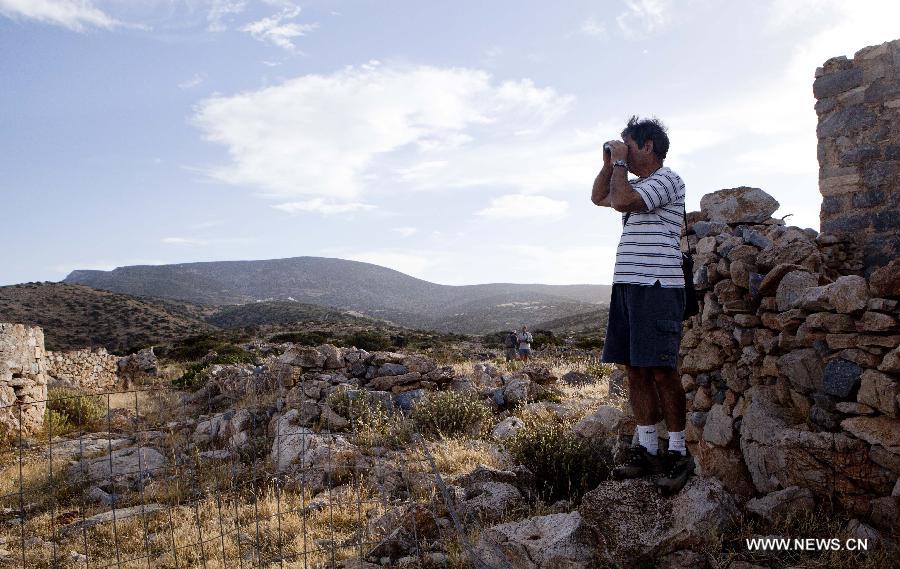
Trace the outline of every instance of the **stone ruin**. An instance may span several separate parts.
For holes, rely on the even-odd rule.
[[[877,46],[868,47],[857,52],[852,60],[842,57],[832,58],[817,70],[813,90],[818,101],[815,107],[820,121],[817,128],[820,189],[823,197],[821,209],[821,230],[836,241],[844,241],[859,249],[861,255],[848,270],[868,276],[876,267],[885,265],[897,256],[900,245],[900,39]]]
[[[688,394],[688,442],[702,473],[720,478],[731,492],[748,501],[748,510],[771,512],[788,504],[828,503],[883,528],[896,527],[900,520],[900,326],[897,309],[900,301],[900,134],[900,40],[859,51],[853,60],[834,58],[817,71],[814,91],[819,100],[819,148],[822,233],[790,226],[770,217],[779,204],[761,190],[746,187],[704,195],[700,211],[688,214],[688,238],[695,253],[695,282],[701,302],[701,312],[687,321],[682,344],[682,382]]]
[[[0,323],[0,430],[4,431],[5,439],[33,433],[42,427],[47,393],[48,376],[42,328],[18,324]]]
[[[119,357],[108,353],[104,347],[94,349],[88,348],[63,352],[47,351],[48,372],[51,377],[58,381],[74,387],[79,387],[94,391],[102,391],[112,389],[116,384],[118,380],[117,374]]]

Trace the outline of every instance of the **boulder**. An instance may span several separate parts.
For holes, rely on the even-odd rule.
[[[758,294],[764,296],[774,295],[780,283],[784,276],[793,271],[804,270],[804,267],[796,264],[784,263],[775,266],[766,273],[759,285]]]
[[[778,311],[787,311],[794,307],[795,303],[802,298],[807,289],[818,286],[818,277],[807,271],[791,271],[782,278],[777,288],[776,295],[776,300]]]
[[[877,269],[870,274],[869,283],[872,294],[878,297],[900,297],[900,259],[894,259],[887,265]]]
[[[701,212],[705,214],[709,221],[727,224],[754,223],[764,223],[778,209],[779,204],[774,198],[758,188],[740,187],[729,189],[725,189],[705,195],[701,198]]]
[[[371,380],[366,386],[370,389],[382,391],[389,391],[396,387],[420,382],[422,378],[421,374],[416,372],[390,375],[382,375]]]
[[[857,401],[870,406],[891,417],[897,417],[897,402],[900,395],[900,385],[898,381],[884,373],[869,369],[862,374],[860,387],[857,396]]]
[[[857,416],[846,419],[841,422],[841,427],[856,437],[874,445],[880,445],[893,454],[900,454],[900,419],[883,416],[870,417],[862,416]]]
[[[862,372],[862,368],[855,363],[839,358],[829,361],[824,370],[822,382],[824,392],[830,395],[841,398],[847,398],[855,392],[860,383]]]
[[[325,344],[318,347],[318,350],[324,358],[323,368],[329,370],[340,369],[344,367],[344,359],[339,348],[330,344]]]
[[[714,404],[707,414],[703,432],[703,438],[707,441],[721,447],[728,446],[734,437],[733,420],[725,407],[721,404]]]
[[[573,428],[573,432],[583,437],[589,438],[596,437],[600,437],[619,434],[623,429],[627,429],[628,419],[622,411],[614,407],[606,405],[602,405],[593,413],[581,419]]]
[[[781,490],[772,492],[763,497],[750,499],[745,506],[746,510],[771,522],[775,522],[778,517],[792,515],[801,512],[811,512],[815,506],[815,500],[812,492],[807,488],[801,488],[797,486],[792,486]]]
[[[547,366],[532,363],[528,363],[521,371],[532,381],[540,385],[548,385],[557,382],[558,379]]]
[[[803,238],[799,238],[794,240],[780,239],[761,251],[756,259],[757,266],[763,270],[769,270],[781,264],[790,264],[799,265],[808,271],[816,272],[820,269],[821,261],[821,255],[816,248],[815,244]]]
[[[878,367],[878,370],[891,373],[900,374],[900,345],[886,354]]]
[[[520,521],[493,526],[483,531],[469,561],[475,567],[515,567],[519,569],[559,568],[574,569],[587,569],[593,566],[593,538],[578,512],[570,512],[534,517]]]
[[[780,357],[777,361],[778,370],[780,375],[787,379],[791,386],[800,391],[806,393],[813,391],[821,391],[824,371],[825,367],[821,358],[812,347],[799,350],[795,350]]]
[[[315,348],[307,346],[293,346],[279,357],[279,361],[290,365],[304,368],[317,369],[323,368],[325,364],[326,358],[320,351]]]
[[[373,534],[384,536],[367,554],[367,558],[381,559],[386,558],[393,560],[418,551],[419,543],[426,540],[435,538],[438,534],[438,527],[434,515],[427,505],[422,503],[402,505],[390,510],[371,524],[370,530]]]
[[[560,378],[564,383],[572,385],[585,385],[593,383],[596,381],[594,377],[588,374],[573,371],[569,371]]]
[[[696,476],[691,479],[680,493],[670,499],[659,497],[651,481],[638,479],[632,480],[603,482],[594,490],[585,494],[579,511],[599,541],[598,553],[605,565],[623,568],[634,568],[647,566],[660,557],[684,549],[698,550],[714,544],[715,537],[730,529],[741,517],[733,499],[718,479]]]
[[[409,355],[403,358],[402,365],[411,372],[416,372],[424,375],[434,371],[437,367],[436,363],[432,360],[422,355],[415,354],[413,355]]]
[[[457,512],[467,520],[477,520],[488,523],[492,523],[500,520],[508,514],[522,507],[525,502],[523,495],[515,485],[505,482],[486,481],[473,484],[465,489],[464,499],[457,501]]]
[[[83,481],[90,484],[96,484],[102,487],[124,484],[130,486],[138,486],[151,477],[162,477],[164,469],[167,465],[167,458],[156,449],[149,447],[131,447],[113,451],[107,455],[88,459],[83,459],[70,467],[69,472],[69,478],[73,481]]]
[[[495,440],[504,441],[512,437],[521,429],[526,425],[524,423],[519,417],[512,416],[503,420],[496,425],[492,431],[492,436]]]
[[[866,308],[869,298],[868,287],[864,278],[856,275],[839,276],[829,287],[828,292],[828,300],[838,313],[847,314],[858,312]]]

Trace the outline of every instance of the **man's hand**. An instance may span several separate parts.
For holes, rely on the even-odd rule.
[[[627,160],[628,148],[623,142],[616,140],[612,140],[605,143],[610,146],[611,150],[609,159],[612,161],[621,160]],[[606,153],[604,157],[606,160]]]

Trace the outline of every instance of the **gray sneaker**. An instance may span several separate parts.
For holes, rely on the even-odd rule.
[[[659,492],[664,496],[670,496],[679,492],[685,485],[688,479],[694,473],[694,460],[690,454],[681,455],[681,453],[671,451],[667,451],[661,460],[664,466],[663,473],[656,479],[655,484]]]
[[[653,474],[660,474],[663,470],[663,464],[659,456],[650,454],[643,446],[637,445],[631,447],[625,451],[625,457],[623,462],[619,465],[615,467],[612,474],[614,479],[619,480],[637,478]]]

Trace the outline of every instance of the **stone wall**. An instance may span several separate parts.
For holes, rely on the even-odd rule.
[[[842,57],[830,59],[817,70],[813,90],[818,101],[815,108],[819,118],[818,134],[819,186],[823,199],[820,216],[822,230],[841,240],[856,243],[860,253],[855,259],[847,259],[844,271],[867,275],[876,267],[885,265],[900,252],[900,39],[878,46],[868,47],[857,52],[852,60]]]
[[[72,386],[94,391],[105,391],[111,389],[116,385],[119,357],[108,353],[104,347],[94,349],[88,348],[64,352],[47,352],[48,368],[48,374],[54,379]]]
[[[900,290],[897,263],[874,271],[870,276],[834,275],[825,254],[833,249],[834,237],[791,226],[769,217],[779,205],[759,189],[741,188],[703,196],[701,211],[688,214],[688,237],[695,252],[695,280],[701,300],[701,313],[687,321],[682,343],[682,382],[688,394],[688,440],[701,472],[719,477],[739,497],[792,495],[798,487],[807,489],[821,501],[870,519],[882,527],[896,524],[900,491],[900,383],[900,326],[896,317]]]
[[[23,436],[40,430],[43,424],[48,377],[46,371],[47,365],[43,333],[40,327],[31,327],[20,324],[0,323],[0,430],[4,436],[12,438],[19,436],[20,418]]]

